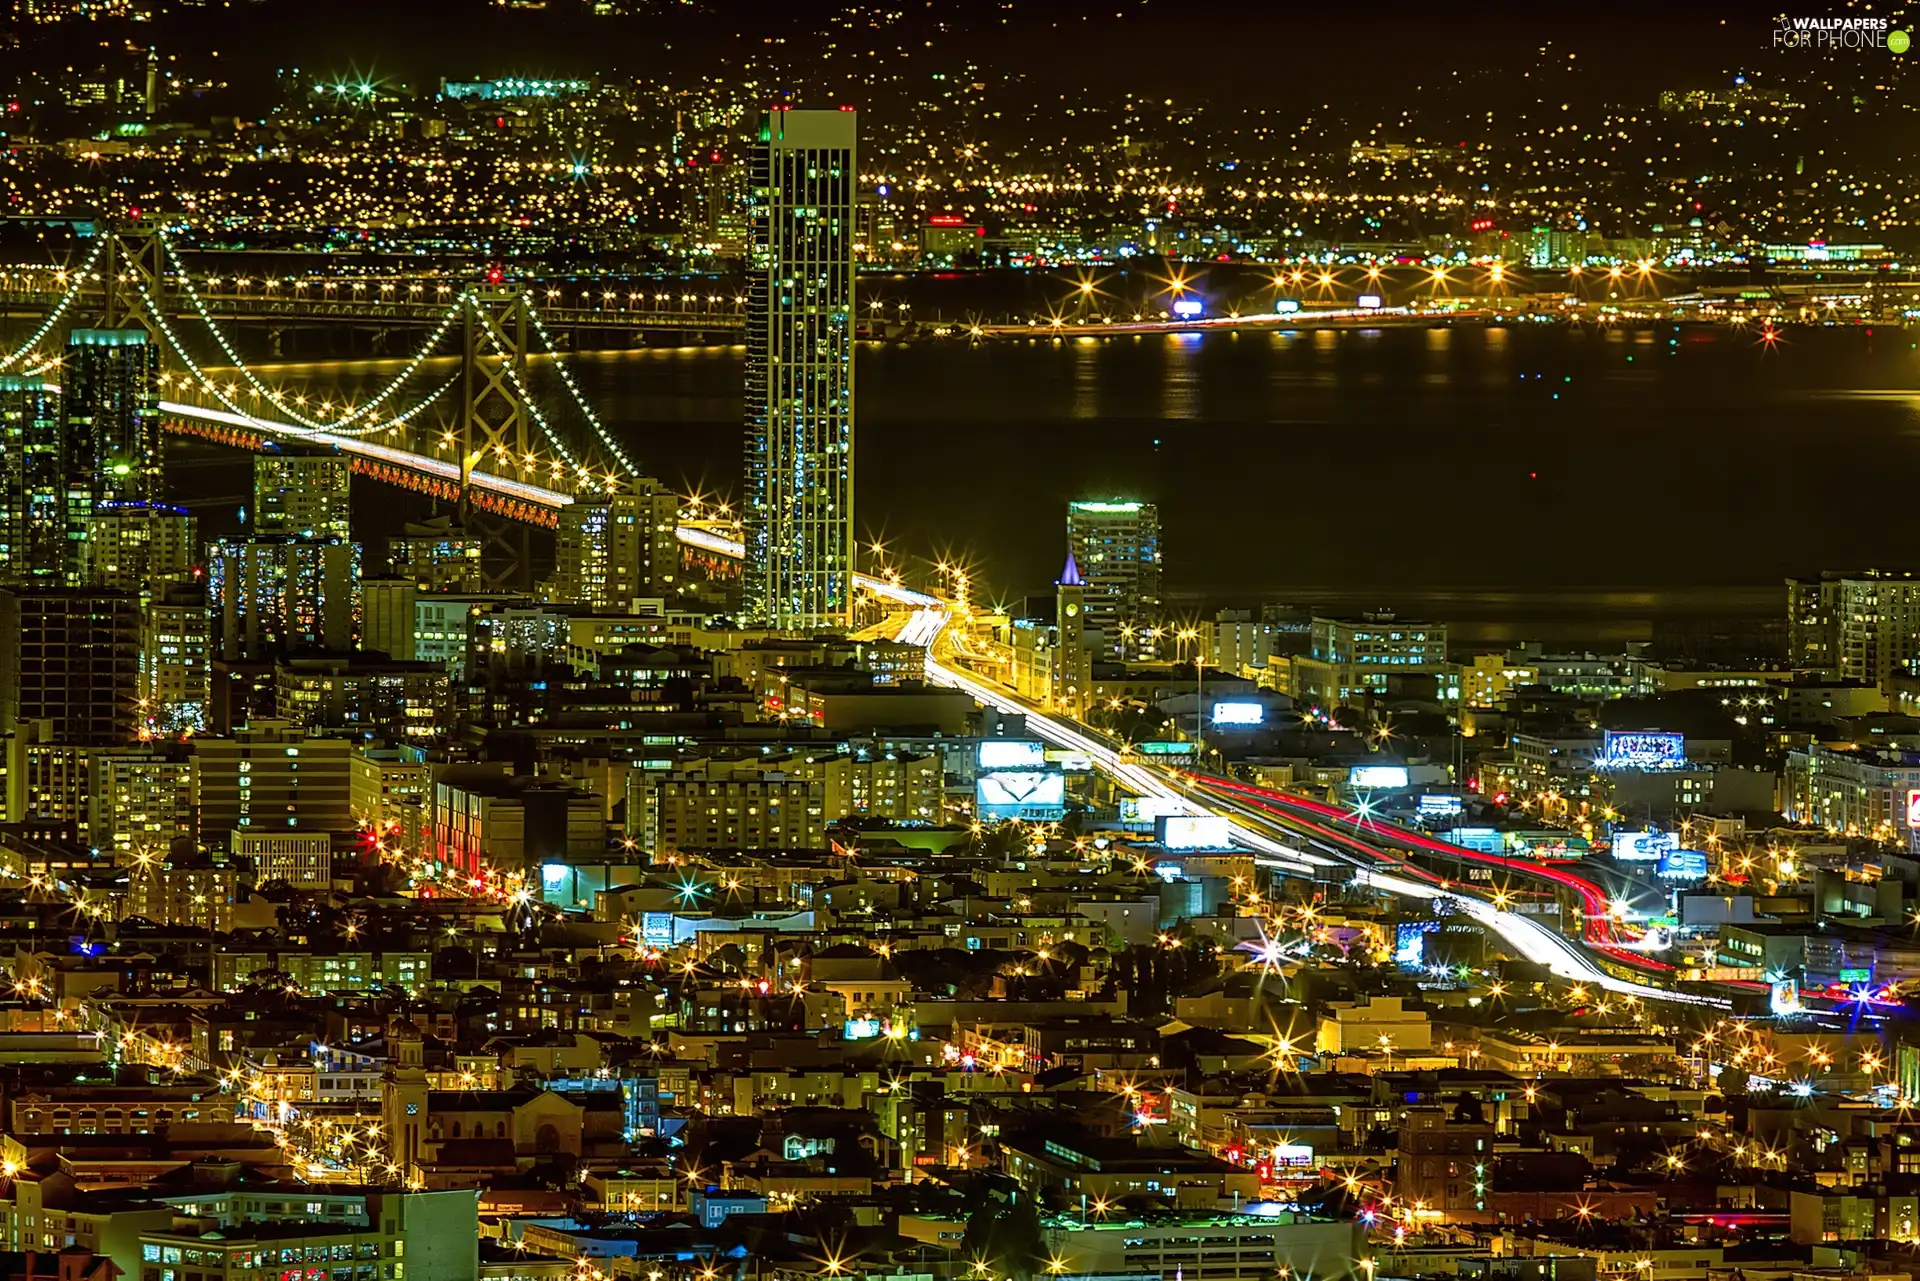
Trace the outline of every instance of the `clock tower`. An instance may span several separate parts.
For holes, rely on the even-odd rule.
[[[1091,695],[1091,653],[1085,641],[1085,582],[1070,551],[1061,577],[1056,584],[1057,600],[1056,648],[1052,667],[1051,704],[1055,712],[1077,719],[1084,719]]]

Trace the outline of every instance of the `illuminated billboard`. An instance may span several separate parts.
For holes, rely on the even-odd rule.
[[[1153,824],[1161,818],[1184,813],[1187,809],[1186,804],[1175,797],[1123,798],[1119,803],[1119,817],[1121,822],[1131,824]]]
[[[1200,299],[1183,298],[1174,301],[1171,308],[1174,315],[1184,319],[1191,319],[1200,317],[1204,311],[1204,304]]]
[[[1045,745],[1037,740],[989,739],[978,744],[977,765],[979,769],[1035,769],[1045,765]]]
[[[1503,834],[1509,853],[1541,860],[1572,861],[1583,859],[1589,851],[1589,844],[1585,838],[1556,830],[1511,832]]]
[[[1222,701],[1213,703],[1211,714],[1212,723],[1217,726],[1257,726],[1264,722],[1266,708],[1259,702],[1228,702]]]
[[[1007,771],[980,774],[976,781],[976,812],[981,819],[992,821],[1015,819],[1029,821],[1056,821],[1065,815],[1064,774],[1057,770]]]
[[[1496,828],[1476,826],[1472,827],[1457,827],[1444,834],[1445,839],[1464,848],[1490,854],[1502,854],[1505,849],[1505,838]]]
[[[1920,788],[1907,792],[1906,811],[1906,824],[1911,829],[1920,829]]]
[[[1157,841],[1168,850],[1224,850],[1231,847],[1228,821],[1225,817],[1176,815],[1163,817],[1156,822]]]
[[[1301,310],[1301,303],[1296,299],[1281,298],[1276,300],[1274,309],[1277,314],[1295,314]]]
[[[1684,735],[1664,732],[1631,732],[1605,731],[1602,754],[1595,763],[1597,767],[1612,769],[1678,769],[1687,766]]]
[[[1653,831],[1619,832],[1613,837],[1611,851],[1613,859],[1621,861],[1658,863],[1665,855],[1678,847],[1678,840],[1673,834]]]
[[[648,947],[664,950],[673,947],[675,943],[675,935],[673,913],[649,911],[641,914],[642,927],[641,934],[643,943]]]
[[[1406,766],[1356,766],[1350,770],[1348,783],[1352,786],[1366,788],[1403,788],[1409,786],[1409,775]]]
[[[1422,794],[1417,801],[1417,813],[1423,819],[1456,817],[1465,813],[1464,799],[1458,795],[1435,794]]]
[[[1706,852],[1699,850],[1672,848],[1661,857],[1656,874],[1661,879],[1695,881],[1704,880],[1708,873]]]
[[[1380,309],[1383,305],[1383,300],[1381,296],[1373,294],[1362,294],[1355,299],[1355,306],[1361,309]]]
[[[1425,968],[1425,939],[1427,934],[1438,929],[1436,922],[1402,922],[1397,925],[1393,961],[1398,966],[1415,969]]]

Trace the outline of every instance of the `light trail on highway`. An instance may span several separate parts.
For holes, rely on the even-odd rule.
[[[982,704],[1025,717],[1029,727],[1042,738],[1068,750],[1086,755],[1099,769],[1138,794],[1176,803],[1184,813],[1200,815],[1209,813],[1208,808],[1184,796],[1170,782],[1146,766],[1125,760],[1120,752],[1071,723],[1035,709],[1013,696],[938,661],[929,643],[926,672],[930,682],[964,691]],[[1306,852],[1230,820],[1230,836],[1235,842],[1268,859],[1270,865],[1300,874],[1315,875],[1337,865],[1336,861]]]
[[[1357,880],[1367,887],[1427,901],[1448,900],[1458,912],[1502,937],[1524,958],[1563,978],[1592,985],[1607,991],[1650,1001],[1663,1001],[1715,1009],[1731,1009],[1731,1001],[1692,993],[1678,992],[1619,977],[1601,968],[1570,939],[1526,916],[1504,910],[1423,871],[1401,863],[1399,872],[1362,866],[1355,869]],[[1323,838],[1332,837],[1338,843],[1349,843],[1393,866],[1393,857],[1358,839],[1306,820],[1291,820]],[[1246,807],[1222,797],[1214,798],[1217,804],[1244,816],[1254,801],[1241,797]]]
[[[1206,775],[1188,775],[1197,786],[1224,791],[1252,800],[1264,809],[1302,813],[1322,823],[1347,822],[1377,838],[1369,847],[1389,842],[1459,862],[1501,868],[1514,875],[1535,877],[1572,891],[1580,898],[1583,912],[1583,936],[1588,945],[1622,963],[1657,972],[1671,973],[1675,967],[1631,949],[1632,940],[1617,938],[1611,906],[1604,892],[1593,882],[1566,870],[1542,864],[1519,863],[1504,856],[1486,854],[1439,840],[1405,826],[1372,817],[1360,817],[1339,807],[1284,792]]]
[[[1600,967],[1571,940],[1529,918],[1503,910],[1459,890],[1399,873],[1357,865],[1350,859],[1333,859],[1290,845],[1259,827],[1277,828],[1271,816],[1259,816],[1216,797],[1198,800],[1160,771],[1127,758],[1071,722],[1036,709],[1014,695],[940,662],[934,653],[945,627],[936,631],[928,648],[927,675],[931,682],[964,691],[983,704],[1025,717],[1028,727],[1045,740],[1087,756],[1097,768],[1137,794],[1178,802],[1188,813],[1216,815],[1228,819],[1231,840],[1255,853],[1258,865],[1296,874],[1317,875],[1337,866],[1351,866],[1358,881],[1369,889],[1426,901],[1448,899],[1457,911],[1505,940],[1521,956],[1560,977],[1638,999],[1676,1003],[1712,1009],[1731,1009],[1731,1001],[1692,993],[1678,992],[1618,977]]]

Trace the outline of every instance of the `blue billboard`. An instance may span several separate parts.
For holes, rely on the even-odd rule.
[[[1403,968],[1416,970],[1425,968],[1425,937],[1439,928],[1437,921],[1402,922],[1397,925],[1393,960],[1396,965]]]
[[[1687,764],[1684,735],[1678,733],[1604,731],[1602,756],[1594,762],[1597,767],[1611,769],[1667,770],[1684,768]]]
[[[1705,879],[1708,873],[1707,854],[1701,850],[1674,848],[1665,853],[1660,860],[1656,874],[1661,879],[1697,881]]]

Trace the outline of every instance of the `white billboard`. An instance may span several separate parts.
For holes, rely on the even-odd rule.
[[[980,817],[991,820],[1016,819],[1035,821],[1055,821],[1065,816],[1064,775],[1057,770],[1049,771],[1004,771],[980,774],[976,781],[976,811]]]
[[[1159,843],[1169,850],[1223,850],[1231,848],[1228,819],[1216,816],[1181,816],[1164,817],[1155,824]]]
[[[1350,786],[1368,788],[1403,788],[1409,786],[1409,774],[1406,766],[1358,766],[1350,768],[1349,781]]]
[[[1263,704],[1256,702],[1232,701],[1219,701],[1214,703],[1211,712],[1212,723],[1217,726],[1257,726],[1263,723],[1266,709]]]
[[[1678,848],[1677,838],[1671,833],[1649,831],[1617,832],[1612,839],[1611,853],[1614,860],[1638,862],[1658,862],[1669,853]]]
[[[1185,813],[1189,807],[1182,800],[1172,797],[1123,798],[1119,803],[1119,818],[1122,823],[1152,824],[1161,818]]]
[[[1037,740],[989,739],[978,743],[977,766],[981,769],[1027,769],[1045,765],[1045,745]]]

